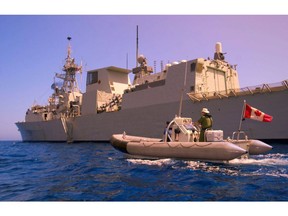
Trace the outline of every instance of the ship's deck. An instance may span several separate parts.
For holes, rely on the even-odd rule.
[[[288,90],[288,80],[284,80],[284,81],[276,83],[270,84],[266,84],[248,87],[242,88],[236,90],[232,90],[228,92],[226,91],[221,91],[215,92],[217,91],[209,92],[200,92],[196,93],[194,92],[186,93],[193,102],[197,102],[205,100],[215,99],[233,97],[246,95],[261,94],[275,92]]]

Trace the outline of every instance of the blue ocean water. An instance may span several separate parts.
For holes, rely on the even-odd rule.
[[[288,201],[288,144],[272,144],[274,148],[268,154],[255,156],[245,160],[236,159],[227,164],[187,161],[169,159],[155,160],[143,160],[129,158],[116,150],[108,143],[27,143],[8,141],[0,141],[0,201]]]

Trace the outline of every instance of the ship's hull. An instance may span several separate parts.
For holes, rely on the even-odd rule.
[[[28,122],[20,122],[16,123],[17,127],[21,134],[23,142],[24,141],[65,141],[67,140],[67,136],[64,130],[61,120],[53,120],[51,121]]]
[[[145,136],[149,137],[162,138],[166,121],[172,120],[179,110],[179,101],[169,103],[152,105],[143,107],[137,107],[129,109],[124,109],[116,112],[112,112],[79,116],[74,118],[68,119],[69,124],[68,131],[61,119],[57,120],[38,122],[18,122],[16,124],[22,136],[23,141],[73,141],[77,142],[84,141],[107,141],[111,138],[112,134],[123,133],[124,130],[127,134],[132,134],[136,136]],[[240,122],[243,105],[243,101],[246,100],[248,104],[258,108],[262,111],[273,116],[273,121],[268,123],[261,122],[248,119],[242,122],[241,130],[244,130],[250,139],[271,140],[288,140],[287,126],[288,118],[287,112],[288,100],[288,90],[267,93],[206,100],[198,102],[194,102],[187,98],[183,101],[182,112],[182,116],[188,116],[192,117],[193,121],[197,121],[200,116],[200,112],[203,107],[207,107],[210,111],[214,119],[213,129],[220,129],[224,131],[224,137],[232,136],[233,132],[238,130]]]

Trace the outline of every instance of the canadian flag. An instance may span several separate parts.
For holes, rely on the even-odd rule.
[[[244,118],[248,118],[259,121],[267,122],[271,122],[273,118],[273,117],[253,107],[252,107],[246,103],[245,106],[244,115],[243,113],[244,117]]]

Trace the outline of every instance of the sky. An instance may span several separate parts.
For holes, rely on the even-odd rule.
[[[65,10],[54,13],[49,10],[43,13],[43,7],[39,6],[31,13],[30,8],[22,11],[11,9],[13,4],[7,6],[8,10],[4,10],[0,1],[0,33],[0,92],[1,109],[0,116],[0,140],[22,140],[14,122],[24,121],[26,110],[36,103],[43,105],[47,104],[48,97],[53,93],[51,87],[55,73],[60,73],[66,57],[68,44],[67,37],[71,36],[72,55],[78,64],[82,64],[84,69],[83,74],[78,80],[81,90],[85,93],[86,71],[109,66],[116,66],[131,69],[135,66],[136,44],[136,25],[139,29],[139,54],[144,54],[152,67],[155,60],[157,71],[160,71],[160,62],[168,63],[180,60],[213,57],[216,42],[221,42],[227,61],[231,64],[236,64],[241,87],[252,86],[267,83],[276,83],[288,79],[285,65],[288,58],[288,16],[280,9],[282,15],[267,12],[269,8],[265,3],[260,14],[248,11],[248,14],[242,12],[233,14],[234,10],[224,13],[208,12],[200,14],[195,8],[188,14],[185,6],[183,15],[178,3],[175,7],[176,12],[172,10],[174,6],[170,4],[167,11],[160,10],[159,14],[153,6],[153,13],[147,13],[147,6],[138,14],[133,10],[117,13],[112,10],[102,11],[100,6],[92,13],[88,7],[88,12],[72,13],[76,10],[72,6],[72,12]]]

